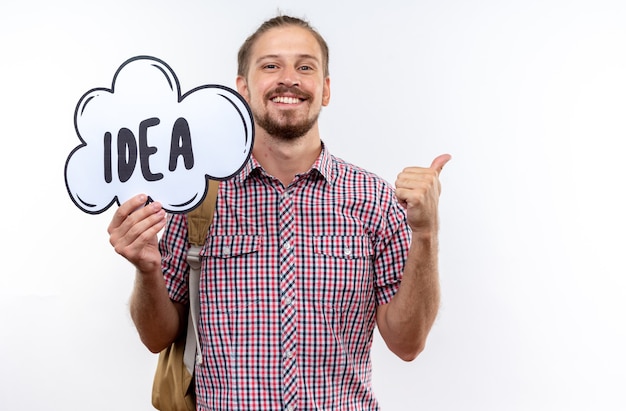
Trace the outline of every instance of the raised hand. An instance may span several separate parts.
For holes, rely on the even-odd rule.
[[[396,182],[396,196],[400,204],[406,208],[408,222],[413,232],[422,232],[426,233],[438,230],[438,204],[441,188],[439,176],[444,166],[452,157],[448,154],[444,154],[435,158],[429,168],[415,167],[406,167],[398,176]]]

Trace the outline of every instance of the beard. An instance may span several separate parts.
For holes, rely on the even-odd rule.
[[[297,113],[286,111],[281,113],[279,118],[272,117],[267,111],[263,114],[255,113],[253,109],[253,116],[257,125],[265,130],[269,134],[277,138],[288,141],[294,140],[303,136],[311,130],[318,120],[319,112],[310,118],[302,120],[297,120]],[[312,99],[312,96],[302,91],[296,87],[290,87],[280,86],[265,95],[265,100],[269,100],[272,94],[284,94],[289,93],[307,100]]]
[[[266,112],[263,116],[254,116],[257,125],[265,130],[269,134],[275,137],[283,140],[290,141],[300,138],[310,131],[318,120],[319,114],[318,112],[314,117],[299,121],[295,121],[291,118],[296,117],[290,113],[283,113],[280,120],[273,118]]]

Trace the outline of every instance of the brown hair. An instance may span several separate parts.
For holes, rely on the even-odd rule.
[[[289,26],[295,26],[303,28],[309,31],[315,38],[319,44],[322,52],[322,60],[324,75],[326,78],[329,74],[329,49],[327,44],[323,37],[306,21],[299,18],[284,15],[280,15],[270,19],[261,24],[255,32],[247,38],[240,48],[238,54],[238,75],[245,77],[249,71],[251,50],[258,37],[271,29]]]

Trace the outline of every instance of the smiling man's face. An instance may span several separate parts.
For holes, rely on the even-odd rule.
[[[245,77],[239,76],[237,80],[238,91],[249,103],[257,126],[261,128],[274,137],[290,140],[303,136],[315,126],[322,106],[326,106],[330,98],[330,79],[324,75],[321,47],[313,35],[306,29],[295,26],[286,26],[268,30],[257,39],[251,51],[249,70]]]

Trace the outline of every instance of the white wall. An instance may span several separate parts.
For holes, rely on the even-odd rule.
[[[626,286],[624,197],[626,110],[626,3],[620,0],[330,1],[122,1],[92,2],[73,0],[23,2],[8,0],[0,4],[0,92],[2,203],[0,294],[0,410],[150,410],[149,397],[155,358],[141,345],[126,310],[133,279],[133,268],[112,251],[105,231],[113,210],[94,217],[77,210],[64,189],[63,166],[68,154],[78,143],[73,126],[73,109],[83,93],[94,87],[108,87],[118,66],[129,57],[146,53],[167,61],[179,77],[183,91],[208,82],[233,86],[237,46],[260,22],[280,10],[309,18],[331,45],[332,102],[321,117],[323,137],[334,154],[371,169],[391,181],[404,165],[428,165],[438,153],[449,152],[454,157],[442,174],[441,223],[441,277],[444,303],[425,352],[413,363],[403,363],[388,353],[378,338],[374,350],[374,386],[385,410],[626,410],[623,391],[626,381]]]

